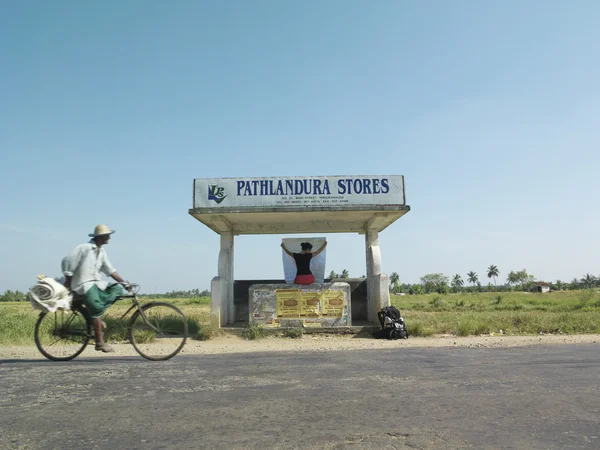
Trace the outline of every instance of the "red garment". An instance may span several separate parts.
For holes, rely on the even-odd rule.
[[[295,284],[308,285],[312,284],[315,282],[315,278],[313,274],[308,274],[306,275],[297,275],[294,281]]]

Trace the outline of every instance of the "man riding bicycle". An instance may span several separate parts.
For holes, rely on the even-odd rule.
[[[115,231],[110,229],[105,225],[97,225],[93,233],[89,234],[92,239],[87,243],[75,247],[63,260],[62,269],[66,279],[65,286],[83,297],[83,302],[92,319],[95,335],[95,350],[105,352],[113,352],[114,350],[111,346],[104,342],[102,329],[103,325],[102,317],[108,307],[114,303],[117,297],[125,294],[123,289],[119,284],[108,287],[106,282],[101,280],[101,272],[120,283],[126,283],[124,279],[118,274],[111,264],[103,246],[108,244],[111,236]]]

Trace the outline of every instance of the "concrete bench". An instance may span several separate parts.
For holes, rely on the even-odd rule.
[[[351,295],[350,284],[343,282],[335,282],[309,285],[283,284],[256,284],[251,286],[249,290],[249,323],[271,327],[346,327],[351,326]]]

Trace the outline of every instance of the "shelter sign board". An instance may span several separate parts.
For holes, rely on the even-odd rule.
[[[351,208],[360,206],[405,205],[404,180],[402,175],[374,176],[332,176],[298,177],[240,178],[215,178],[194,180],[194,208],[224,209],[229,208],[285,208],[312,207]]]

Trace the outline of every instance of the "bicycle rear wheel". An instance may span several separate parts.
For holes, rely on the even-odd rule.
[[[47,358],[54,361],[68,361],[78,356],[85,348],[89,342],[91,331],[91,324],[83,310],[79,308],[69,311],[57,311],[53,313],[41,313],[36,323],[34,336],[36,345],[39,351]]]
[[[171,358],[181,351],[187,340],[188,328],[187,320],[182,312],[170,303],[155,302],[144,305],[132,317],[129,327],[130,340],[136,351],[144,358],[155,361],[166,360]]]

